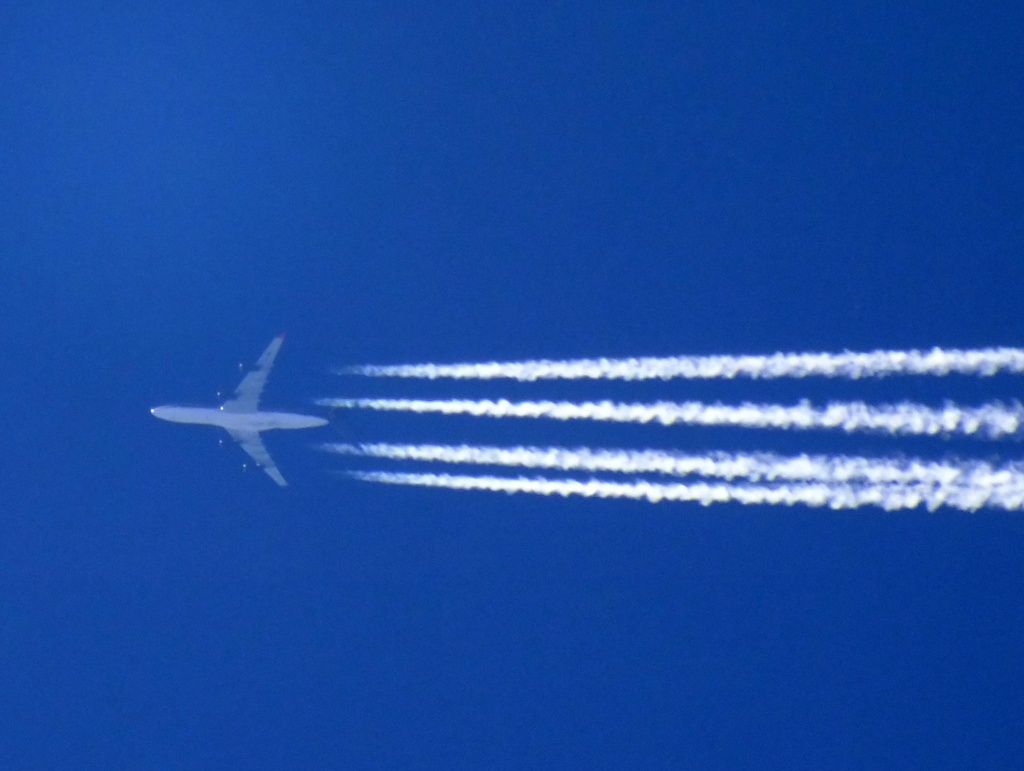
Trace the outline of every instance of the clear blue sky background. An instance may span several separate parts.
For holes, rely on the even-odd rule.
[[[353,464],[311,448],[320,439],[569,444],[1019,457],[1020,443],[932,442],[745,432],[605,428],[372,415],[337,416],[334,429],[267,439],[292,488],[240,470],[244,456],[208,430],[157,423],[147,409],[164,402],[213,402],[281,329],[290,334],[266,394],[268,405],[311,410],[314,397],[369,394],[617,396],[626,390],[593,384],[535,386],[377,383],[336,377],[330,367],[354,363],[1021,344],[1024,225],[1024,11],[1019,3],[513,3],[117,3],[40,1],[0,9],[0,321],[4,335],[0,501],[0,762],[4,768],[1010,768],[1023,754],[1024,521],[1019,515],[753,508],[572,500],[371,487],[331,476]],[[636,398],[981,400],[1019,397],[1019,379],[930,381],[659,384],[630,391]]]

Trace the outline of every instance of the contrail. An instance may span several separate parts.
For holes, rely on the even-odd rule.
[[[512,379],[522,381],[557,379],[590,379],[635,380],[662,379],[802,378],[812,376],[852,379],[898,375],[920,375],[943,376],[953,373],[988,377],[999,373],[1024,374],[1024,349],[1003,347],[970,350],[954,349],[945,350],[937,347],[926,351],[919,350],[828,353],[777,353],[772,355],[651,357],[616,359],[537,360],[517,362],[393,365],[365,365],[339,369],[337,373],[376,377],[476,379]]]
[[[375,483],[512,493],[530,493],[548,496],[574,496],[644,500],[654,503],[665,501],[696,502],[702,505],[733,502],[748,505],[803,505],[836,509],[849,509],[874,505],[889,511],[925,507],[931,510],[944,506],[972,512],[984,507],[1018,510],[1024,506],[1024,498],[1019,491],[1006,492],[969,487],[935,488],[931,486],[799,484],[773,486],[720,483],[662,484],[639,480],[625,482],[561,479],[402,473],[380,471],[346,472],[351,478]]]
[[[793,430],[816,429],[836,429],[846,432],[877,432],[895,435],[982,435],[993,439],[1018,433],[1024,421],[1024,406],[1017,402],[1008,404],[992,403],[968,409],[948,402],[940,410],[912,403],[872,406],[862,402],[831,402],[821,409],[804,400],[793,406],[746,403],[736,406],[696,402],[616,403],[609,401],[576,403],[572,402],[485,400],[348,399],[323,399],[316,402],[322,406],[422,413],[458,414],[499,418],[512,417],[602,421],[643,424],[720,426]]]
[[[631,474],[659,474],[683,477],[691,476],[746,480],[752,482],[775,482],[779,480],[839,484],[950,486],[1024,491],[1024,464],[1016,463],[996,467],[981,461],[960,462],[956,461],[937,462],[914,459],[881,459],[851,456],[802,455],[789,457],[771,453],[735,453],[715,452],[701,455],[651,450],[601,449],[553,447],[515,447],[389,444],[385,443],[350,444],[328,443],[321,448],[338,454],[394,460],[499,466],[572,472],[609,472]]]

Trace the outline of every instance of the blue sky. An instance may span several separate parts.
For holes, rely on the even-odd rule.
[[[808,451],[1016,459],[1020,443],[587,426],[363,414],[335,415],[332,430],[266,440],[292,487],[240,470],[245,456],[208,431],[158,423],[147,412],[155,403],[212,403],[280,330],[289,334],[265,396],[269,405],[314,412],[314,398],[374,395],[754,400],[981,401],[1019,398],[1019,379],[915,378],[860,382],[485,385],[362,381],[331,374],[343,364],[928,347],[1019,346],[1024,230],[1021,9],[1013,3],[814,4],[522,3],[505,9],[473,3],[139,4],[41,2],[0,10],[0,255],[6,276],[0,308],[6,346],[0,389],[6,449],[0,481],[0,763],[6,767],[685,768],[1006,767],[1021,755],[1023,529],[1019,515],[689,506],[382,488],[335,477],[351,464],[310,447],[325,439]]]

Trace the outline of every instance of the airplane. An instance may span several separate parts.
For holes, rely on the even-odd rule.
[[[281,334],[273,340],[259,358],[254,369],[246,374],[236,389],[233,397],[217,407],[193,407],[169,405],[154,407],[149,411],[157,418],[172,422],[218,426],[224,429],[256,463],[280,486],[288,486],[286,481],[263,444],[260,434],[264,431],[279,429],[299,429],[325,426],[329,421],[319,417],[292,413],[260,411],[258,406],[261,393],[285,336]]]

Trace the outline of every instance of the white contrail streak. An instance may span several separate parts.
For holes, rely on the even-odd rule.
[[[944,376],[952,373],[987,376],[1003,373],[1024,374],[1024,349],[1007,347],[970,350],[953,349],[945,350],[937,347],[927,351],[918,350],[829,353],[778,353],[771,355],[650,357],[618,359],[535,360],[518,362],[394,365],[365,365],[340,369],[339,373],[374,377],[478,379],[511,379],[525,381],[552,379],[599,379],[632,380],[663,379],[800,378],[815,376],[853,379],[897,375],[919,375]]]
[[[862,402],[833,402],[820,409],[803,400],[795,406],[745,403],[737,406],[696,402],[659,402],[650,404],[602,402],[572,402],[483,400],[346,399],[321,399],[318,404],[329,407],[496,417],[547,418],[561,420],[585,420],[643,424],[719,426],[786,429],[837,429],[846,432],[878,432],[896,435],[981,435],[997,438],[1018,433],[1024,423],[1024,407],[1017,401],[1008,405],[993,403],[967,409],[949,402],[939,409],[911,403],[872,406]]]
[[[351,478],[376,483],[512,493],[530,493],[548,496],[574,496],[644,500],[654,503],[665,501],[695,502],[705,505],[733,502],[748,505],[802,505],[840,509],[875,506],[888,510],[912,509],[922,506],[932,510],[945,506],[966,511],[975,511],[984,507],[1018,510],[1024,506],[1024,498],[1017,490],[1011,493],[967,487],[937,488],[927,486],[798,484],[773,486],[720,483],[662,484],[639,480],[625,482],[561,479],[402,473],[380,471],[346,472]]]
[[[391,444],[387,443],[348,444],[328,443],[322,449],[338,454],[394,460],[499,466],[572,472],[609,472],[631,474],[659,474],[683,477],[692,476],[765,482],[789,481],[843,484],[951,486],[1024,491],[1024,463],[1007,464],[999,467],[980,461],[928,461],[917,459],[892,459],[845,456],[803,455],[788,457],[770,453],[736,453],[714,452],[701,455],[653,450],[601,449],[552,447],[513,447]]]

